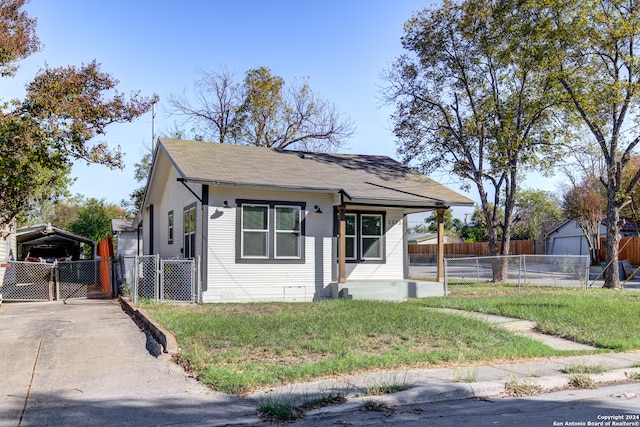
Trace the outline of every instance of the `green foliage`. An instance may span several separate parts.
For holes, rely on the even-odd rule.
[[[485,242],[488,238],[488,232],[485,217],[481,209],[477,206],[476,206],[470,220],[463,226],[460,232],[460,237],[466,242]]]
[[[427,173],[437,170],[446,170],[463,179],[466,187],[473,185],[477,188],[487,229],[487,236],[492,252],[497,253],[499,227],[505,240],[510,238],[519,176],[523,171],[534,169],[546,171],[561,157],[565,131],[556,120],[553,107],[560,104],[559,84],[550,79],[547,71],[540,61],[543,51],[537,43],[522,43],[522,39],[535,39],[536,33],[527,25],[528,17],[512,6],[516,3],[486,0],[460,2],[446,1],[441,5],[417,13],[406,23],[402,44],[407,53],[397,59],[385,76],[388,83],[385,93],[386,100],[396,106],[392,119],[394,132],[398,141],[398,152],[404,161]]]
[[[68,230],[75,234],[86,237],[96,242],[98,242],[111,235],[111,219],[121,217],[124,213],[122,209],[116,206],[106,204],[104,199],[100,200],[91,198],[77,206],[75,214],[77,218],[68,224]]]
[[[28,16],[26,12],[21,10],[28,0],[4,0],[0,5],[0,20],[3,24],[0,28],[0,76],[13,76],[17,70],[17,62],[26,58],[31,54],[40,50],[40,43],[35,32],[36,20]]]
[[[632,125],[637,120],[640,103],[640,52],[637,41],[640,34],[640,16],[635,3],[621,0],[580,0],[571,2],[557,1],[538,2],[530,0],[521,3],[520,7],[530,12],[532,28],[540,28],[540,44],[548,52],[543,56],[550,76],[560,82],[567,101],[564,105],[567,112],[575,117],[594,139],[603,162],[603,169],[599,179],[605,190],[607,203],[606,213],[607,221],[606,262],[612,266],[605,271],[605,287],[618,287],[618,243],[621,223],[619,219],[620,212],[630,201],[629,197],[640,179],[640,169],[635,168],[631,160],[639,142],[638,133]],[[629,172],[628,179],[622,179]]]
[[[0,168],[3,172],[0,182],[0,223],[4,223],[29,209],[35,203],[49,199],[54,199],[65,193],[69,180],[68,176],[72,162],[78,160],[103,164],[113,168],[122,166],[120,150],[111,148],[102,143],[89,143],[94,137],[105,134],[106,128],[111,123],[130,122],[146,111],[157,98],[147,99],[134,92],[129,99],[116,90],[117,81],[108,74],[101,72],[98,62],[94,61],[86,65],[42,69],[26,87],[27,92],[25,100],[12,100],[3,104],[0,116]],[[35,19],[30,18],[26,12],[20,10],[25,4],[25,0],[7,0],[0,3],[0,75],[13,75],[17,67],[16,63],[39,49],[39,42],[35,34]]]
[[[453,217],[453,213],[451,209],[445,209],[443,216],[443,223],[445,231],[450,232],[457,235],[459,231],[463,224],[459,219]],[[433,211],[429,216],[424,219],[425,226],[424,228],[424,232],[437,232],[437,218],[438,216],[437,211]]]
[[[545,233],[551,230],[561,222],[564,218],[563,212],[560,206],[560,201],[554,194],[549,191],[532,189],[521,189],[516,196],[516,221],[512,236],[513,240],[538,240],[543,238]]]

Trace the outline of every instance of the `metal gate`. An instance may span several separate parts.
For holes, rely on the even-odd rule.
[[[197,283],[198,272],[196,259],[162,259],[157,255],[150,255],[146,256],[138,256],[133,259],[133,272],[126,271],[122,276],[127,277],[131,276],[132,282],[131,296],[135,304],[140,298],[161,302],[197,302],[199,293]]]
[[[110,282],[109,277],[101,279],[100,271],[101,263],[108,263],[109,260],[98,261],[93,259],[88,261],[77,261],[46,263],[13,261],[5,264],[10,266],[5,268],[4,275],[0,292],[5,301],[50,301],[56,299],[103,297],[110,288],[110,283],[101,283],[105,281]]]

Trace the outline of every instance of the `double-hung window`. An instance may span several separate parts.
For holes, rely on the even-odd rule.
[[[354,262],[364,262],[368,261],[379,262],[383,262],[385,258],[384,251],[384,215],[381,213],[357,212],[346,212],[345,217],[345,257],[347,261]]]
[[[346,260],[357,260],[358,256],[357,247],[358,249],[357,240],[357,215],[348,213],[346,215],[345,213],[346,227],[345,241],[346,245]]]
[[[301,206],[275,206],[275,231],[274,235],[275,241],[275,258],[288,259],[296,259],[300,258],[301,248],[301,235],[300,231],[301,219]]]
[[[173,235],[174,229],[174,212],[173,210],[168,212],[168,244],[173,244],[173,239],[174,239]]]
[[[196,206],[194,204],[185,208],[183,212],[183,234],[184,238],[183,241],[183,258],[195,258],[195,250],[196,218],[195,212]]]
[[[236,241],[236,260],[243,263],[258,262],[274,262],[289,263],[304,262],[304,213],[305,203],[265,201],[237,200],[238,212],[237,222],[239,223]]]
[[[382,240],[383,236],[383,216],[380,214],[361,214],[360,217],[361,235],[360,240],[361,242],[360,247],[361,251],[360,255],[363,260],[383,260],[383,244]]]
[[[269,233],[269,205],[254,205],[248,204],[242,206],[242,239],[241,243],[242,249],[242,258],[250,259],[253,258],[259,259],[260,258],[265,259],[269,258],[269,247],[268,243]]]

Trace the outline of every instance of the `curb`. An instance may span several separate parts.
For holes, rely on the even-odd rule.
[[[439,384],[415,387],[405,391],[382,396],[368,396],[349,398],[345,404],[315,409],[307,412],[306,416],[318,416],[343,413],[359,409],[366,401],[374,401],[391,407],[396,406],[416,405],[478,398],[507,397],[507,385],[503,382],[485,381],[487,382],[467,383]],[[570,382],[570,375],[562,374],[561,375],[536,378],[530,378],[530,382],[541,389],[536,395],[544,394],[571,387]],[[596,383],[596,387],[601,384],[605,384],[630,381],[630,374],[640,374],[640,368],[623,368],[600,374],[587,374]]]
[[[123,310],[136,320],[143,324],[144,326],[149,332],[163,348],[163,352],[172,355],[177,354],[179,350],[178,343],[173,335],[161,326],[154,323],[143,309],[136,308],[127,300],[120,296],[118,298]]]

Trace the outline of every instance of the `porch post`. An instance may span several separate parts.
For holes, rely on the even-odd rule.
[[[344,205],[339,205],[338,208],[339,219],[338,236],[338,283],[346,283],[346,218],[345,214],[346,206]]]
[[[436,280],[440,282],[444,281],[444,213],[445,209],[440,207],[437,211],[437,275]]]

